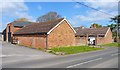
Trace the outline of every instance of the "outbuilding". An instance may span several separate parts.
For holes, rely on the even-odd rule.
[[[12,22],[7,24],[6,28],[3,30],[2,34],[3,38],[2,36],[3,40],[4,41],[11,42],[11,44],[13,40],[13,36],[14,32],[15,32],[20,29],[27,25],[33,23],[29,21],[14,21]]]
[[[67,19],[63,18],[60,18],[58,19],[46,22],[34,23],[28,25],[17,31],[13,34],[14,40],[13,42],[21,45],[28,46],[34,48],[41,48],[46,49],[54,47],[68,46],[75,45],[75,35],[76,31],[74,29],[70,24]]]
[[[75,38],[76,36],[76,45],[97,45],[104,44],[108,44],[113,42],[112,35],[112,33],[109,27],[102,27],[98,28],[94,27],[90,28],[79,27],[75,28],[76,32],[77,32]]]

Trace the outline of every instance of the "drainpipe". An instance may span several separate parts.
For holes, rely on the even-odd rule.
[[[46,48],[45,48],[47,51],[48,47],[48,33],[46,36]]]

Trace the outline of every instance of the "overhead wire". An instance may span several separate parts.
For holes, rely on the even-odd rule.
[[[88,8],[92,9],[96,11],[98,11],[104,14],[114,17],[115,16],[108,13],[104,12],[100,10],[89,6],[81,2],[78,2],[74,0],[71,1],[73,1],[80,5],[82,5]]]

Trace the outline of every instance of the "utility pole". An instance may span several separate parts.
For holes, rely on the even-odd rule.
[[[120,4],[120,0],[118,3],[118,11],[117,24],[117,41],[118,45],[120,40],[119,41],[120,37],[119,39],[120,34],[119,36],[120,32],[119,34],[120,29],[119,31],[120,25],[120,6],[119,8]]]
[[[119,43],[119,18],[118,16],[117,25],[117,43]]]

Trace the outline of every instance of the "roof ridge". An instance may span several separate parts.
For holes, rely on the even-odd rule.
[[[27,25],[21,29],[15,32],[14,34],[18,34],[31,33],[41,33],[39,32],[43,33],[42,32],[46,33],[52,29],[54,27],[65,18],[61,18],[59,19],[54,20],[50,21],[44,22],[37,23],[39,22],[32,23]]]
[[[103,27],[99,28],[86,28],[82,29],[82,28],[75,31],[77,31],[76,35],[87,34],[106,34],[107,30],[108,32],[109,27]]]

